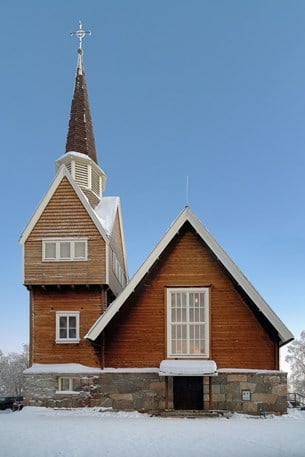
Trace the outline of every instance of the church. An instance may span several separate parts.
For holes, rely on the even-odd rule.
[[[23,283],[29,292],[30,366],[24,373],[24,403],[33,406],[62,407],[96,406],[118,410],[135,410],[155,413],[228,411],[258,414],[263,411],[281,414],[287,411],[287,374],[279,370],[279,348],[291,341],[293,335],[189,208],[184,208],[133,277],[129,281],[120,200],[118,196],[105,196],[106,175],[98,162],[84,69],[83,42],[86,33],[80,24],[75,34],[79,40],[75,81],[65,151],[56,161],[56,177],[19,238],[23,251]]]

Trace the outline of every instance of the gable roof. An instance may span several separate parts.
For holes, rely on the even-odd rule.
[[[118,215],[120,230],[120,235],[122,248],[123,252],[124,262],[124,269],[128,278],[127,258],[125,244],[123,224],[121,208],[120,201],[120,197],[107,196],[103,196],[100,202],[94,209],[95,213],[99,219],[107,235],[110,237],[113,231],[116,218],[116,215]]]
[[[99,204],[95,207],[94,211],[99,218],[107,234],[110,235],[112,231],[116,213],[118,211],[119,199],[120,198],[116,197],[107,196],[102,198]]]
[[[118,210],[120,215],[120,204],[119,197],[109,197],[111,200],[107,202],[108,211],[101,212],[105,216],[101,218],[90,205],[87,198],[73,179],[70,173],[66,167],[63,164],[58,171],[49,189],[43,198],[23,232],[20,238],[20,243],[24,244],[54,194],[64,177],[66,177],[86,210],[103,238],[107,243],[113,226],[115,215]],[[102,197],[102,200],[108,197]],[[104,206],[101,202],[100,206]],[[107,216],[106,218],[105,212]]]
[[[95,341],[100,334],[119,311],[126,301],[136,288],[140,282],[175,236],[186,222],[189,222],[196,232],[207,245],[224,267],[235,280],[260,311],[277,331],[281,345],[286,344],[294,338],[292,334],[270,307],[252,285],[226,253],[192,212],[189,207],[185,207],[170,227],[165,234],[122,292],[92,326],[85,337],[90,340]]]

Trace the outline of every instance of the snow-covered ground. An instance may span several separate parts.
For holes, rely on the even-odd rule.
[[[82,456],[99,457],[103,456],[120,457],[200,457],[204,456],[215,457],[253,457],[279,457],[305,457],[305,411],[290,411],[288,415],[279,417],[256,418],[234,414],[230,419],[221,418],[179,419],[150,417],[146,414],[103,411],[97,408],[66,410],[58,410],[28,407],[19,412],[0,411],[0,457],[78,457]]]

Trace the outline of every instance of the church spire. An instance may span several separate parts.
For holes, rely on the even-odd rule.
[[[66,145],[66,153],[71,152],[76,152],[87,155],[89,157],[97,164],[95,142],[90,111],[89,102],[84,71],[82,41],[86,35],[91,35],[91,32],[83,30],[81,20],[79,23],[79,29],[74,32],[71,32],[71,35],[75,35],[79,40],[77,66],[74,90],[71,107],[69,124]]]
[[[101,200],[106,184],[106,176],[104,172],[97,163],[95,143],[91,118],[87,91],[84,71],[82,43],[83,37],[92,33],[83,30],[81,21],[79,24],[79,29],[71,34],[76,36],[79,40],[78,57],[75,84],[70,115],[65,154],[56,161],[56,171],[63,165],[68,169],[72,177],[79,186],[87,198],[92,207],[95,208]]]

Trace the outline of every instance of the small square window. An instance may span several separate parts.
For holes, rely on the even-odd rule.
[[[81,379],[78,377],[59,377],[58,380],[58,393],[66,393],[66,392],[78,394],[81,390]]]
[[[79,334],[79,312],[65,312],[61,311],[56,313],[56,343],[77,343],[80,341]]]

